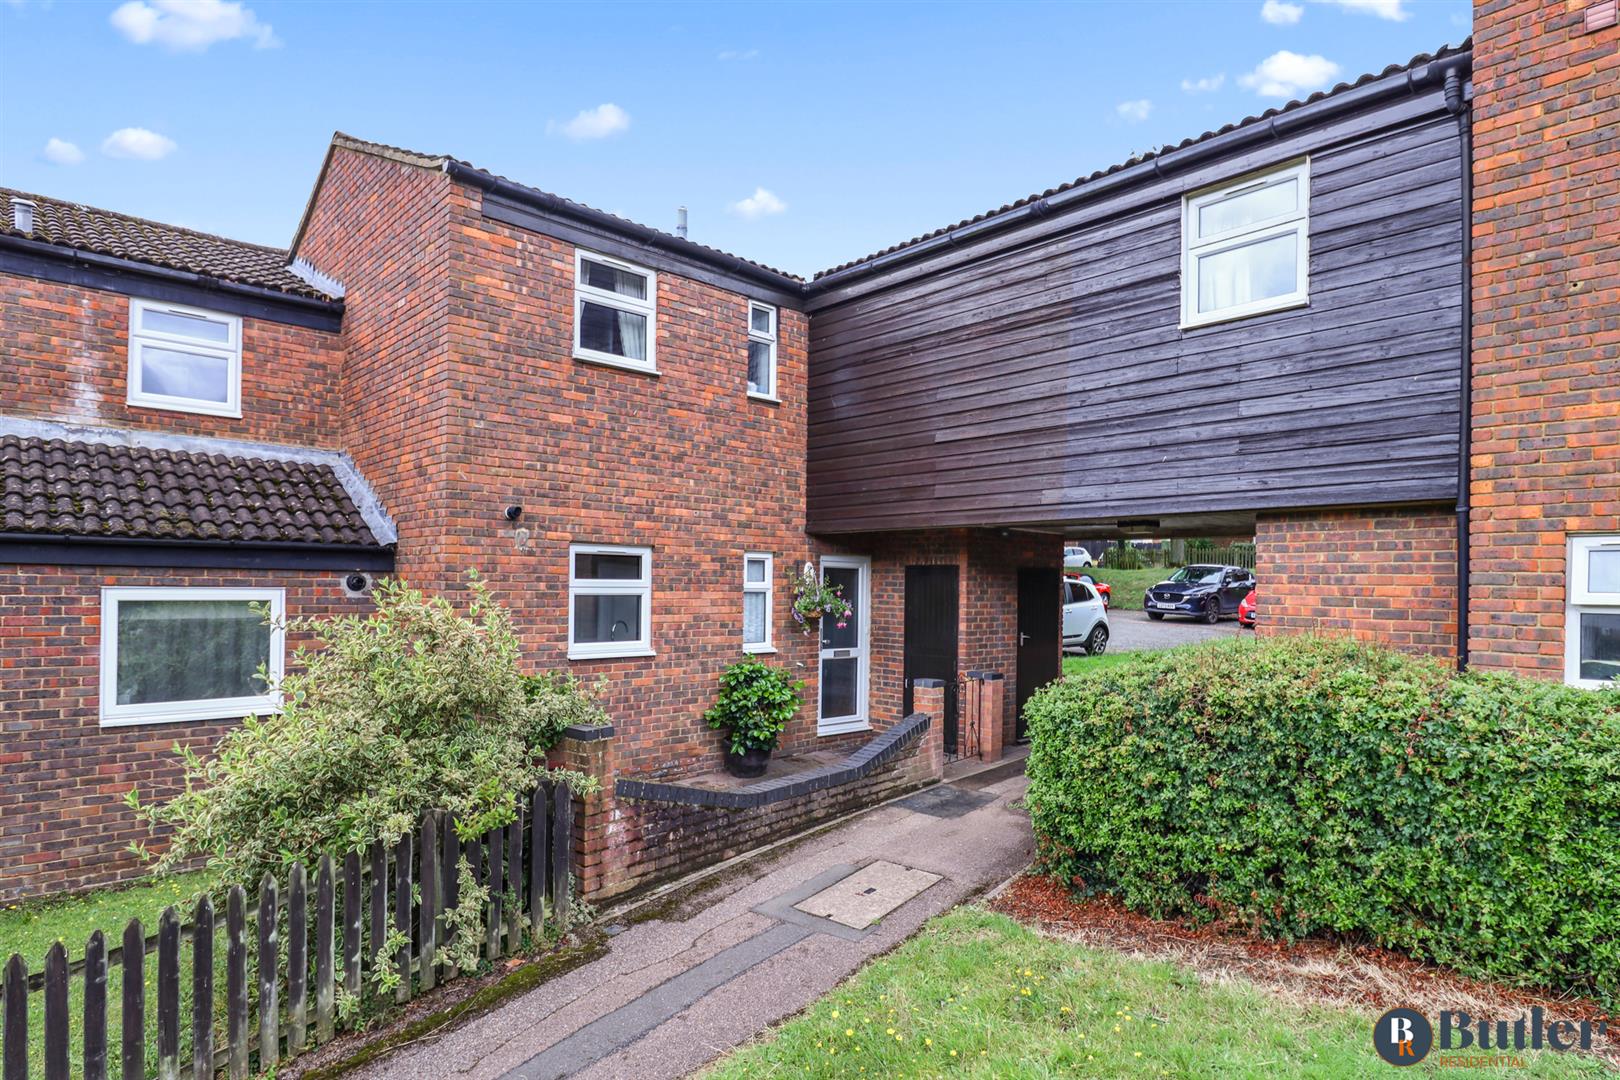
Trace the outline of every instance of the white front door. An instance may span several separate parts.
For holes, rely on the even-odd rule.
[[[842,587],[842,597],[854,609],[841,628],[835,619],[824,617],[821,622],[818,734],[826,735],[868,728],[870,561],[864,556],[825,556],[820,564],[823,582]]]

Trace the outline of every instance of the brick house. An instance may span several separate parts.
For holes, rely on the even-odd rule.
[[[288,250],[262,248],[20,192],[0,191],[0,769],[0,898],[85,886],[133,872],[123,792],[173,782],[171,744],[207,745],[235,715],[270,704],[243,673],[283,662],[289,644],[241,615],[256,598],[292,615],[365,610],[365,575],[390,574],[454,595],[475,567],[511,609],[532,665],[603,677],[614,730],[565,739],[558,756],[610,781],[582,807],[578,840],[586,892],[612,896],[937,778],[946,752],[997,755],[1026,696],[1055,673],[1062,536],[1255,536],[1266,633],[1335,632],[1594,686],[1620,655],[1620,516],[1620,331],[1616,258],[1615,32],[1598,4],[1482,4],[1476,43],[1411,61],[803,280],[488,173],[460,161],[335,135]],[[816,769],[740,790],[687,782],[717,766],[720,740],[700,722],[721,668],[746,652],[765,655],[809,684],[782,753],[813,756]],[[851,627],[806,636],[790,617],[789,572],[809,561],[856,600]],[[173,665],[206,638],[209,664]]]

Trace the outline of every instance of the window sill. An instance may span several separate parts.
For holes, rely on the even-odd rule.
[[[131,396],[126,398],[126,404],[133,408],[167,411],[240,419],[243,414],[241,408],[200,403],[194,405],[179,401],[161,400]]]
[[[660,374],[655,365],[639,363],[605,354],[599,354],[581,351],[575,351],[572,356],[578,361],[589,364],[617,369],[655,377]]]
[[[822,726],[818,722],[817,737],[827,737],[872,730],[868,719],[863,718],[857,721],[847,721],[841,722],[835,726]]]
[[[638,648],[630,651],[599,652],[595,651],[583,652],[578,652],[572,649],[568,653],[568,660],[573,661],[600,660],[608,660],[632,658],[647,658],[656,656],[655,650]]]
[[[782,405],[781,399],[768,395],[749,391],[747,396],[750,400],[776,406]]]
[[[1262,315],[1308,307],[1309,300],[1307,295],[1295,295],[1268,302],[1263,306],[1216,312],[1180,321],[1179,328],[1183,331],[1194,330],[1251,318]]]
[[[778,651],[773,645],[754,645],[756,646],[744,645],[743,652],[750,655],[775,655]]]
[[[193,709],[142,716],[121,716],[109,717],[104,714],[99,718],[99,727],[104,728],[117,728],[185,723],[215,723],[240,721],[249,715],[263,717],[279,712],[280,704],[264,703],[240,708],[208,709]]]

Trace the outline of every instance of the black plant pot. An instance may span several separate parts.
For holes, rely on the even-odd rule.
[[[725,763],[728,773],[739,778],[756,778],[764,775],[771,752],[769,748],[750,748],[740,755],[727,750],[725,754]]]

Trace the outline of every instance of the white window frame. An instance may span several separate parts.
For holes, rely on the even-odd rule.
[[[230,417],[241,417],[242,322],[240,316],[185,305],[131,297],[129,305],[127,388],[126,401],[131,406]],[[228,363],[227,399],[224,403],[146,392],[142,386],[142,355],[148,345],[213,359],[224,358]],[[229,329],[229,340],[223,343],[212,343],[185,336],[143,329],[141,316],[146,310],[225,322]]]
[[[816,692],[817,706],[817,736],[827,736],[870,729],[871,603],[871,559],[865,556],[827,556],[822,557],[820,574],[824,581],[827,568],[857,569],[859,583],[858,596],[849,600],[860,615],[860,633],[857,698],[858,712],[851,716],[826,719],[821,714],[823,666],[825,660],[838,658],[827,654],[845,651],[822,649],[818,630],[818,659]]]
[[[1595,549],[1620,549],[1620,534],[1598,535],[1573,536],[1568,539],[1566,574],[1566,622],[1565,626],[1566,656],[1565,678],[1566,684],[1596,689],[1615,685],[1612,681],[1580,678],[1580,614],[1585,613],[1620,615],[1620,593],[1594,593],[1588,587],[1588,554]]]
[[[777,350],[779,309],[773,306],[754,301],[749,301],[748,310],[748,342],[753,343],[762,343],[769,346],[769,389],[763,392],[748,388],[748,396],[754,399],[775,403],[779,403]],[[755,310],[766,311],[770,317],[770,333],[757,332],[752,324]]]
[[[279,687],[285,669],[285,590],[281,588],[235,588],[114,586],[101,589],[100,694],[100,727],[235,719],[277,711],[282,703]],[[239,697],[176,702],[121,704],[117,702],[118,638],[119,606],[124,601],[192,601],[225,600],[251,601],[269,604],[271,620],[268,672],[271,684],[263,694]]]
[[[748,642],[745,637],[743,651],[750,654],[766,654],[775,653],[773,628],[774,608],[773,600],[774,558],[770,553],[751,552],[744,555],[743,566],[743,592],[745,597],[749,594],[763,594],[765,602],[764,615],[764,639],[760,642]],[[764,582],[754,583],[748,580],[748,564],[754,561],[764,561]],[[746,614],[743,622],[746,629]]]
[[[1185,195],[1181,229],[1181,329],[1189,329],[1308,305],[1310,171],[1308,158]],[[1199,290],[1199,258],[1290,233],[1297,234],[1297,288],[1291,293],[1202,313],[1197,310]],[[1196,232],[1198,212],[1203,207],[1292,179],[1297,179],[1300,199],[1297,210],[1208,237],[1199,237]]]
[[[576,359],[646,373],[657,374],[655,354],[656,338],[657,277],[654,271],[622,260],[582,249],[576,249],[573,355]],[[646,344],[646,359],[642,361],[583,347],[581,341],[583,306],[587,300],[593,303],[645,316],[647,321]],[[583,264],[586,259],[643,276],[647,282],[647,299],[639,300],[614,292],[595,288],[584,283]]]
[[[643,546],[571,544],[568,553],[568,656],[569,660],[611,657],[646,657],[655,655],[651,642],[652,604],[652,548]],[[576,643],[574,622],[575,598],[579,595],[635,595],[641,598],[641,636],[634,641],[589,643]],[[582,554],[633,555],[641,557],[642,573],[640,579],[581,579],[576,576],[576,556]]]

